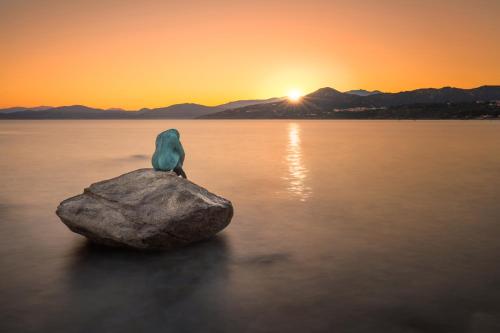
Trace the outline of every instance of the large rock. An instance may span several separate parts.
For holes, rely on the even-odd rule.
[[[156,171],[152,169],[140,169],[114,178],[93,184],[81,194],[63,201],[58,207],[56,213],[60,218],[72,231],[83,235],[95,242],[113,246],[127,246],[142,249],[166,249],[198,241],[212,236],[226,227],[233,216],[233,208],[231,202],[210,192],[203,188],[170,172]]]

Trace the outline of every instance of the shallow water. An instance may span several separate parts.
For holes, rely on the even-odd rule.
[[[414,332],[500,332],[500,121],[123,121],[2,121],[0,125],[0,332]],[[186,153],[185,170],[191,180],[233,201],[236,213],[229,227],[216,238],[167,253],[141,253],[97,247],[67,229],[53,213],[59,201],[81,192],[86,185],[149,165],[156,134],[169,127],[179,128]]]

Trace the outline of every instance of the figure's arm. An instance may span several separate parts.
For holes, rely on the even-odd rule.
[[[183,177],[184,179],[188,179],[187,178],[186,174],[182,168],[183,167],[179,167],[178,170],[182,178]]]

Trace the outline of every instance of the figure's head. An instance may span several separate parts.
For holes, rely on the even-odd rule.
[[[179,132],[179,131],[174,128],[169,129],[164,132],[170,134],[168,135],[173,135],[177,136],[178,139],[182,138],[181,137],[180,133]]]
[[[159,138],[164,138],[175,137],[178,139],[180,139],[180,134],[178,130],[173,128],[162,132],[159,135],[158,133],[157,140],[161,139]]]
[[[178,130],[173,128],[172,129],[168,129],[168,130],[162,133],[163,134],[168,135],[174,135],[178,137],[176,138],[180,138],[180,134]]]
[[[156,139],[156,146],[158,147],[161,141],[166,140],[171,140],[172,138],[176,138],[178,141],[180,138],[180,134],[177,129],[170,129],[158,134],[158,135]]]

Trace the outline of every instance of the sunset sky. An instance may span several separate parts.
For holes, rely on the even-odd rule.
[[[95,107],[120,107],[128,109],[165,106],[175,103],[190,102],[214,105],[233,100],[282,96],[294,88],[306,93],[328,85],[342,91],[359,88],[396,91],[427,87],[455,86],[467,88],[488,84],[500,84],[500,1],[395,1],[304,1],[91,1],[33,1],[1,0],[0,5],[0,107],[83,104]]]

